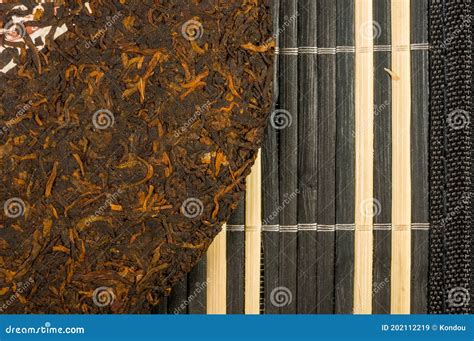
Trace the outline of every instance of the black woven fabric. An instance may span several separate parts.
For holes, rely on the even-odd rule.
[[[471,218],[471,288],[471,293],[474,293],[474,219]],[[471,123],[471,167],[474,160],[474,148],[472,148],[474,145],[474,131],[473,126]],[[473,39],[474,31],[474,20],[471,20],[471,59],[474,54],[474,44],[472,43]],[[474,80],[471,73],[471,105],[474,104],[473,93],[474,95]],[[471,168],[471,193],[474,193],[474,172]],[[469,311],[474,314],[474,300],[471,300],[470,305],[471,310]],[[471,18],[474,18],[474,3],[471,3]],[[471,200],[471,217],[474,210],[474,200]]]
[[[471,290],[472,280],[472,237],[473,231],[471,213],[472,184],[471,180],[472,166],[471,160],[472,126],[472,0],[432,0],[430,6],[430,43],[432,47],[430,58],[430,73],[431,83],[430,106],[431,113],[430,130],[430,218],[432,227],[430,239],[429,313],[469,313],[472,309],[472,302],[474,294]]]

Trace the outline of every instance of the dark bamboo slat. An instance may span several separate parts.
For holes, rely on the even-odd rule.
[[[153,308],[152,314],[168,314],[168,297],[162,297],[159,304]]]
[[[334,290],[335,216],[336,210],[335,206],[336,188],[335,181],[336,167],[336,60],[335,56],[336,40],[335,24],[337,20],[336,11],[336,2],[332,0],[317,0],[317,6],[318,58],[317,62],[318,76],[318,150],[317,156],[318,174],[317,211],[318,232],[317,237],[317,313],[334,313]]]
[[[182,280],[173,286],[172,292],[168,298],[167,306],[168,314],[187,314],[188,311],[186,302],[188,295],[187,286],[188,288],[187,276]]]
[[[207,299],[206,288],[207,284],[206,271],[206,257],[204,257],[191,271],[188,275],[188,301],[189,299],[188,312],[190,314],[207,314]]]
[[[244,292],[245,258],[245,234],[244,230],[245,218],[245,200],[242,198],[239,204],[227,223],[227,246],[226,250],[227,254],[227,274],[226,279],[227,283],[226,287],[227,303],[227,314],[244,314]]]
[[[271,301],[271,294],[274,289],[278,287],[279,279],[279,234],[278,230],[279,220],[279,162],[278,139],[278,133],[270,121],[267,127],[265,139],[262,148],[262,243],[264,275],[263,292],[263,306],[265,314],[279,314],[279,308],[273,305]],[[280,0],[275,0],[272,5],[272,9],[274,24],[274,32],[275,45],[279,47],[279,40],[278,33],[280,26],[279,16]],[[274,104],[274,110],[278,109],[279,87],[278,81],[279,67],[279,59],[276,55],[275,60],[273,90]]]
[[[374,196],[376,200],[374,206],[375,211],[374,224],[374,249],[373,272],[373,295],[372,310],[374,314],[390,314],[391,230],[392,185],[392,149],[391,80],[390,74],[386,70],[391,70],[391,0],[379,0],[374,5],[374,77]]]
[[[412,248],[411,271],[412,275],[411,282],[411,313],[418,314],[427,313],[428,258],[429,232],[428,228],[429,214],[429,200],[428,165],[429,147],[428,143],[429,137],[429,86],[428,73],[429,65],[428,36],[428,0],[420,0],[411,2],[411,36],[412,50],[411,54],[412,66],[411,72],[412,78],[412,129],[411,133],[412,151],[412,192],[411,196],[412,204]]]
[[[353,310],[353,285],[354,257],[354,219],[355,139],[354,82],[354,52],[349,48],[340,48],[336,56],[336,71],[337,135],[336,172],[336,228],[335,293],[335,313],[342,314],[350,314]],[[337,47],[354,47],[354,0],[337,0]]]
[[[412,266],[411,277],[411,314],[426,314],[427,312],[428,299],[427,294],[427,289],[429,262],[429,252],[428,248],[429,244],[429,230],[418,230],[414,229],[411,234],[412,238],[412,249],[411,262]]]
[[[281,205],[280,218],[280,269],[279,273],[281,289],[291,293],[293,299],[280,306],[280,313],[292,314],[296,312],[297,270],[297,235],[296,231],[297,219],[297,200],[288,199],[297,191],[298,182],[296,168],[297,170],[298,118],[298,76],[298,61],[297,56],[287,52],[289,48],[297,48],[297,26],[298,8],[296,0],[288,0],[280,3],[280,18],[287,18],[285,28],[281,30],[280,42],[279,73],[279,107],[287,111],[291,118],[286,127],[280,130],[279,138],[280,158],[279,156],[280,204],[287,201],[286,205]]]
[[[270,124],[267,128],[266,138],[262,148],[262,199],[263,197],[262,210],[263,220],[262,229],[263,265],[264,269],[263,298],[264,312],[267,314],[279,314],[279,307],[272,304],[272,291],[279,286],[279,267],[280,233],[278,232],[279,216],[279,188],[277,131]]]
[[[299,112],[298,129],[298,224],[299,228],[298,237],[298,277],[297,312],[301,314],[313,313],[317,304],[316,277],[317,260],[316,247],[317,234],[316,230],[317,214],[317,141],[317,53],[299,53],[298,61],[299,102],[298,107]],[[316,18],[317,12],[316,0],[300,0],[299,5],[298,38],[300,47],[317,47],[317,42]]]
[[[264,285],[263,289],[264,297],[264,310],[265,314],[279,314],[279,307],[273,304],[272,299],[274,291],[279,287],[279,254],[280,236],[279,232],[271,232],[267,231],[263,233],[263,241],[262,239],[264,256],[263,262],[264,266]]]

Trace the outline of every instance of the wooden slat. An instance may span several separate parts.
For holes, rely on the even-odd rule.
[[[279,167],[278,132],[269,121],[267,128],[265,139],[262,148],[262,215],[263,220],[262,233],[263,261],[264,271],[263,298],[264,314],[277,314],[280,308],[272,304],[272,291],[279,286],[279,232],[276,231],[279,224]],[[279,58],[275,56],[273,80],[273,110],[278,109],[279,87],[278,81],[279,67]],[[279,46],[279,15],[280,1],[276,0],[272,2],[273,27],[276,34],[276,46]],[[274,231],[269,231],[272,227]]]
[[[356,51],[355,95],[356,137],[356,174],[355,207],[355,222],[356,226],[355,237],[354,293],[354,314],[370,314],[372,310],[372,300],[373,214],[373,170],[373,105],[374,101],[373,86],[374,82],[373,69],[373,36],[367,33],[367,25],[373,25],[373,5],[372,0],[360,0],[355,2],[355,29]]]
[[[297,197],[298,205],[298,223],[302,226],[316,226],[317,220],[317,182],[318,178],[317,165],[317,131],[318,127],[317,112],[317,54],[299,54],[298,59],[298,89],[305,96],[299,96],[298,111],[299,109],[298,132],[298,186],[299,192]],[[298,272],[297,283],[297,313],[302,314],[314,313],[317,303],[316,266],[317,262],[316,245],[317,234],[316,230],[298,231],[298,257],[297,268]],[[300,16],[298,22],[298,38],[299,46],[308,47],[317,46],[317,8],[315,0],[303,0],[298,2]]]
[[[318,178],[317,203],[317,223],[323,228],[317,232],[317,274],[317,313],[327,314],[334,312],[334,255],[335,235],[334,228],[336,220],[336,87],[336,57],[335,53],[336,43],[336,32],[335,28],[336,16],[336,2],[332,0],[317,0],[317,23],[319,52],[317,63],[318,67],[318,100],[317,104],[318,124],[317,172]],[[325,48],[330,50],[320,50]]]
[[[207,314],[226,314],[227,309],[226,300],[226,241],[226,225],[224,224],[220,233],[216,237],[208,249],[207,258]]]
[[[391,253],[391,232],[389,228],[391,224],[391,205],[392,139],[391,116],[391,80],[390,75],[386,70],[391,70],[391,52],[380,48],[374,52],[374,101],[375,105],[374,112],[374,196],[377,201],[376,205],[377,211],[374,220],[374,249],[373,272],[373,314],[388,314],[390,310],[390,275]],[[374,21],[377,23],[374,28],[374,45],[379,46],[390,46],[391,42],[390,6],[391,0],[379,0],[374,3]]]
[[[354,246],[354,201],[355,159],[355,121],[354,78],[355,74],[354,53],[346,51],[336,54],[336,64],[337,142],[336,163],[336,224],[340,227],[336,232],[335,289],[335,313],[340,314],[349,314],[353,312],[353,300]],[[337,46],[353,47],[355,43],[354,38],[354,0],[337,0]]]
[[[391,306],[391,312],[395,314],[410,314],[410,281],[411,259],[411,236],[410,232],[411,218],[411,169],[410,165],[411,117],[411,90],[410,47],[410,0],[392,0],[392,42],[393,46],[392,59],[392,89],[393,93],[392,102],[393,147],[392,162],[392,221],[393,225],[392,242]]]
[[[297,268],[297,235],[296,230],[298,201],[289,199],[297,192],[298,182],[297,170],[298,156],[298,56],[289,52],[298,47],[298,2],[294,0],[280,1],[280,18],[286,18],[286,25],[281,28],[280,44],[282,53],[279,57],[279,107],[291,118],[279,132],[279,180],[280,208],[280,258],[279,285],[292,294],[294,298],[280,307],[280,313],[289,314],[296,314]]]
[[[279,307],[273,304],[273,297],[272,293],[275,288],[279,287],[279,253],[280,237],[279,232],[272,232],[266,231],[262,233],[264,254],[264,310],[265,314],[279,314]]]
[[[419,230],[413,229],[411,232],[411,241],[412,245],[411,250],[411,265],[410,308],[410,314],[428,314],[428,294],[427,290],[428,280],[429,258],[429,230]]]
[[[412,222],[426,228],[412,229],[411,297],[411,314],[427,314],[427,299],[429,251],[429,232],[428,228],[429,214],[429,148],[428,144],[429,136],[429,52],[427,48],[428,42],[428,0],[411,1],[411,44],[420,47],[422,43],[427,47],[411,50],[411,76],[412,80],[411,89],[412,117],[411,138],[412,154],[411,163],[412,185],[411,195],[412,203]]]
[[[264,310],[265,314],[279,314],[279,307],[272,304],[272,293],[275,288],[279,287],[279,273],[280,263],[279,259],[280,249],[280,234],[277,229],[279,222],[279,174],[278,153],[277,132],[270,123],[267,128],[267,134],[262,149],[262,192],[263,200],[262,207],[263,219],[262,234],[264,277],[263,289],[264,301]]]
[[[374,78],[373,36],[367,33],[367,25],[372,25],[373,21],[372,16],[372,0],[361,0],[355,2],[355,30],[356,52],[355,100],[356,130],[356,163],[355,220],[356,228],[354,246],[354,314],[370,314],[372,310],[372,260],[373,238],[373,164],[374,142],[373,128],[374,122],[374,96],[373,92]]]
[[[279,314],[279,307],[272,303],[272,291],[279,286],[279,270],[280,266],[279,257],[280,234],[277,229],[279,222],[279,174],[278,153],[277,130],[270,124],[268,124],[266,137],[262,149],[262,195],[263,199],[262,208],[263,219],[262,234],[264,277],[263,289],[264,309],[265,314]]]
[[[245,238],[245,314],[260,314],[260,276],[261,254],[261,156],[259,152],[251,173],[247,178],[246,195],[246,215]]]

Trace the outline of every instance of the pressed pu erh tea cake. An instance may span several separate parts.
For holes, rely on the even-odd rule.
[[[222,1],[218,0],[124,0],[58,1],[39,4],[30,0],[0,2],[0,293],[2,313],[86,313],[107,312],[122,313],[149,312],[193,266],[205,252],[242,195],[245,180],[254,161],[271,107],[272,57],[273,46],[269,0]]]

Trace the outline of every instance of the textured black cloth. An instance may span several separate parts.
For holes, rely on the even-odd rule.
[[[472,255],[473,246],[472,203],[472,106],[472,0],[432,0],[430,6],[430,42],[432,49],[430,57],[430,77],[431,81],[430,110],[430,218],[431,226],[430,247],[429,313],[466,313],[473,312],[474,291],[472,285],[473,260]]]

